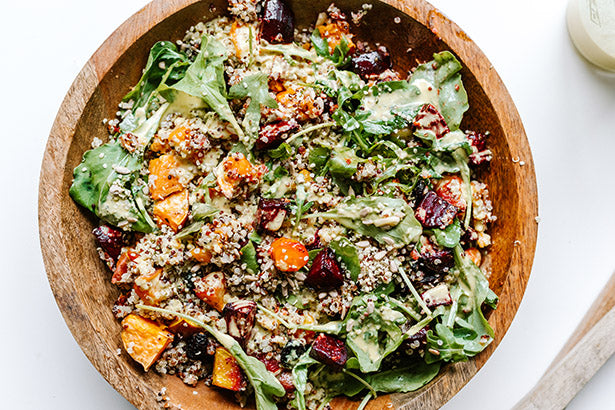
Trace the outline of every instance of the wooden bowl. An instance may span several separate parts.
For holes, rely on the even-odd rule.
[[[111,385],[139,409],[154,409],[160,407],[155,395],[165,386],[170,405],[187,409],[208,408],[231,409],[240,408],[226,395],[201,384],[196,389],[185,385],[175,376],[163,376],[151,371],[146,373],[124,352],[116,354],[121,347],[120,325],[110,311],[119,291],[110,283],[108,270],[99,259],[90,233],[96,221],[90,214],[77,206],[68,195],[73,170],[95,136],[103,139],[107,136],[102,118],[113,118],[122,97],[139,78],[150,48],[157,40],[178,40],[192,24],[224,13],[226,8],[224,0],[156,0],[134,15],[113,33],[90,59],[72,85],[59,111],[50,135],[43,160],[39,191],[39,220],[42,251],[51,287],[67,324],[86,355]],[[376,1],[356,32],[361,39],[386,45],[391,50],[395,66],[403,71],[416,64],[415,60],[428,61],[434,52],[449,50],[456,54],[464,66],[462,73],[471,108],[464,118],[462,128],[492,132],[489,144],[495,155],[489,170],[481,177],[489,184],[497,218],[492,230],[494,242],[486,262],[491,271],[490,284],[500,298],[499,308],[490,314],[489,320],[495,331],[495,340],[485,351],[469,362],[446,366],[435,380],[417,392],[384,396],[371,402],[369,408],[399,407],[428,409],[440,407],[465,385],[484,364],[504,336],[521,301],[530,272],[537,234],[537,192],[532,157],[519,115],[503,83],[485,56],[460,28],[423,0],[403,1]],[[331,0],[291,0],[298,26],[308,26],[316,20],[317,13],[326,9]],[[366,0],[337,0],[338,5],[346,10],[358,10]],[[336,409],[355,408],[358,403],[338,398],[332,406]]]

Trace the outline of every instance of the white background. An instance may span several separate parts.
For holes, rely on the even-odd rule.
[[[613,170],[615,147],[615,76],[602,75],[579,58],[569,41],[564,22],[565,0],[526,0],[508,1],[476,0],[433,0],[434,4],[465,30],[490,59],[507,86],[522,116],[533,151],[540,195],[540,225],[538,246],[533,271],[522,305],[505,339],[479,374],[444,408],[449,409],[509,409],[533,386],[582,317],[615,268],[615,186]],[[87,360],[68,331],[50,292],[40,254],[37,226],[37,193],[39,169],[47,136],[65,92],[87,59],[113,30],[147,2],[143,0],[61,0],[0,1],[2,50],[0,61],[0,106],[2,145],[0,157],[0,251],[1,261],[0,390],[3,409],[131,409],[131,405],[110,387]],[[570,409],[615,409],[612,397],[615,375],[615,359],[610,361],[571,404]]]

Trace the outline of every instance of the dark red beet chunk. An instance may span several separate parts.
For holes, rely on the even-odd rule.
[[[280,121],[263,126],[260,131],[258,138],[255,143],[255,150],[265,150],[277,148],[289,135],[289,133],[300,128],[299,124],[293,120],[289,120],[287,121]]]
[[[282,371],[277,377],[287,393],[291,393],[295,390],[295,386],[294,386],[292,373],[288,371]]]
[[[313,343],[310,353],[311,357],[325,364],[338,368],[340,368],[344,366],[347,360],[347,350],[344,341],[332,336],[321,333],[317,337]]]
[[[434,191],[429,191],[422,200],[415,213],[416,218],[426,227],[431,228],[438,228],[443,229],[452,223],[458,211],[457,208],[438,196]]]
[[[422,254],[419,259],[419,265],[423,270],[427,270],[434,273],[445,273],[449,271],[454,265],[454,258],[452,252],[449,250],[434,250],[433,252]]]
[[[469,157],[471,164],[478,165],[491,161],[493,155],[491,151],[486,148],[486,140],[487,136],[473,131],[466,131],[466,135],[472,147],[472,153]]]
[[[390,56],[386,48],[382,47],[378,51],[374,51],[356,55],[352,57],[351,64],[352,68],[351,70],[363,77],[367,77],[371,75],[376,75],[381,73],[392,66]]]
[[[227,330],[228,334],[239,342],[243,347],[248,340],[249,340],[254,326],[256,315],[256,302],[245,300],[240,300],[235,302],[227,303],[224,308],[223,313],[227,326]]]
[[[97,244],[113,261],[117,261],[117,259],[121,253],[121,250],[124,245],[124,235],[122,231],[110,227],[105,224],[94,229],[92,232],[95,238]]]
[[[432,131],[435,135],[437,139],[441,138],[450,131],[443,116],[439,112],[432,104],[425,104],[420,109],[413,122],[414,127],[418,130]]]
[[[271,43],[291,43],[294,39],[294,16],[292,11],[288,5],[282,0],[267,0],[265,3],[263,16],[261,24],[261,38],[262,38]]]
[[[343,284],[344,278],[340,268],[335,258],[335,254],[328,246],[318,253],[313,262],[305,281],[308,286],[321,290],[329,290],[340,286]]]
[[[430,282],[438,276],[447,272],[454,266],[454,257],[452,251],[449,249],[441,249],[436,247],[429,241],[422,244],[420,253],[418,255],[417,260],[419,269],[427,274],[426,280],[420,281],[424,283]]]
[[[274,199],[269,199],[261,198],[259,201],[257,213],[257,222],[259,230],[264,230],[274,232],[280,229],[288,213],[290,200],[282,198]]]
[[[260,353],[254,356],[256,357],[256,358],[265,364],[266,369],[271,372],[274,373],[278,372],[280,369],[280,364],[276,359],[272,358],[267,358],[267,355],[264,353]]]

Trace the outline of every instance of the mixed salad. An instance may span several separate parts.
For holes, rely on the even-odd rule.
[[[335,396],[344,395],[360,401],[362,406],[381,393],[416,391],[435,377],[444,363],[463,361],[481,352],[493,339],[493,331],[482,313],[498,302],[481,267],[481,258],[491,241],[487,228],[494,218],[486,184],[473,179],[473,171],[491,159],[484,134],[460,129],[469,102],[460,75],[461,65],[452,53],[444,50],[405,74],[393,69],[388,49],[367,44],[351,32],[370,6],[348,15],[332,4],[308,30],[295,29],[292,10],[282,0],[230,1],[228,15],[192,27],[182,41],[154,43],[140,81],[122,100],[117,118],[106,122],[111,135],[105,144],[97,137],[75,170],[70,195],[80,205],[94,213],[102,223],[93,231],[100,255],[112,271],[111,281],[121,293],[112,310],[122,325],[121,338],[126,353],[148,370],[177,375],[190,386],[201,383],[232,391],[242,405],[254,397],[258,409],[324,409]]]

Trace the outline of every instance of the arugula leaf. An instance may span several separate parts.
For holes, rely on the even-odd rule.
[[[358,157],[353,149],[348,147],[338,147],[333,150],[331,157],[329,160],[329,172],[335,177],[347,179],[352,177],[357,171],[358,164],[365,161],[361,158]]]
[[[263,73],[258,73],[243,78],[239,83],[232,86],[229,91],[229,98],[244,98],[249,97],[250,101],[242,124],[248,136],[251,140],[248,144],[249,150],[257,137],[260,128],[261,108],[261,104],[270,108],[277,108],[278,105],[275,99],[270,96],[268,84],[268,76]]]
[[[421,360],[417,360],[412,366],[389,370],[373,374],[367,380],[376,391],[385,393],[402,392],[408,392],[417,390],[425,385],[429,382],[439,373],[440,363],[427,364]]]
[[[260,266],[257,259],[256,249],[251,239],[240,251],[241,255],[240,260],[242,264],[246,263],[246,270],[251,274],[256,274],[260,272]]]
[[[136,149],[142,153],[148,145],[155,134],[158,130],[161,121],[170,104],[166,103],[159,107],[157,111],[148,119],[135,117],[132,113],[129,113],[120,124],[121,131],[132,133],[136,138]]]
[[[326,169],[326,165],[331,155],[331,149],[326,147],[321,146],[317,146],[309,150],[308,157],[308,161],[315,174],[320,175],[324,174],[324,170]]]
[[[462,232],[461,225],[458,219],[455,219],[454,223],[448,226],[444,230],[438,229],[434,229],[433,232],[435,236],[437,241],[441,246],[449,248],[453,248],[457,246],[459,242]]]
[[[133,114],[139,108],[147,108],[153,94],[164,79],[166,83],[172,85],[181,79],[185,74],[187,68],[190,64],[187,57],[182,53],[178,51],[176,46],[172,42],[166,41],[161,41],[154,44],[151,49],[148,58],[146,66],[139,81],[132,89],[129,93],[124,96],[123,101],[133,100],[134,102],[132,109]]]
[[[314,202],[309,200],[306,204],[307,194],[303,185],[298,185],[296,189],[296,198],[295,202],[293,206],[293,211],[295,215],[294,227],[296,228],[299,224],[299,223],[302,218],[303,214],[309,210],[313,206]]]
[[[141,204],[137,203],[132,185],[137,177],[142,164],[142,158],[132,155],[121,146],[116,140],[86,152],[81,163],[75,169],[73,173],[74,179],[69,192],[74,201],[93,212],[101,219],[109,223],[126,229],[148,233],[154,231],[156,227],[144,207],[141,199]],[[113,185],[114,190],[110,191]]]
[[[245,135],[238,123],[227,101],[226,84],[224,78],[224,68],[223,63],[228,57],[224,45],[217,40],[210,36],[204,35],[201,41],[201,49],[195,60],[187,69],[184,78],[169,88],[203,99],[211,109],[215,111],[222,119],[229,122],[236,132],[242,142],[246,140]]]
[[[428,348],[432,350],[426,352],[425,359],[428,364],[439,360],[448,361],[462,361],[474,356],[484,350],[493,340],[494,332],[482,313],[482,305],[486,302],[494,302],[494,294],[489,288],[489,283],[482,272],[463,252],[461,246],[457,245],[454,250],[456,264],[459,270],[458,280],[451,285],[451,295],[455,294],[453,305],[443,309],[443,317],[454,315],[454,320],[442,321],[448,323],[437,323],[434,329],[429,331],[427,336]]]
[[[373,238],[382,244],[387,244],[399,246],[404,246],[416,241],[422,233],[422,225],[415,219],[413,209],[402,199],[379,196],[363,197],[349,198],[337,205],[334,209],[324,212],[311,214],[305,217],[318,217],[335,220],[342,225],[363,235]],[[399,218],[396,225],[390,226],[396,221],[391,221],[391,225],[380,225],[384,222],[390,222],[383,219],[383,212],[378,211],[383,209],[388,215],[393,215],[394,219]]]
[[[291,147],[287,142],[282,142],[277,148],[266,151],[270,158],[279,160],[280,161],[284,161],[289,158],[293,155],[293,151]]]
[[[347,66],[351,62],[351,57],[349,54],[349,44],[347,38],[343,35],[339,44],[334,48],[333,53],[330,53],[329,45],[327,39],[323,37],[318,29],[315,29],[312,33],[311,40],[315,50],[318,55],[329,59],[339,68]]]
[[[346,328],[351,328],[347,335],[346,343],[356,356],[358,360],[361,372],[373,372],[379,370],[382,360],[397,349],[406,337],[400,326],[401,324],[406,323],[407,319],[402,312],[396,310],[397,306],[390,303],[385,296],[372,293],[355,297],[345,320]],[[373,309],[369,315],[363,314],[368,310],[368,305],[372,305]]]
[[[336,255],[342,262],[350,274],[352,280],[357,281],[361,270],[360,266],[360,262],[357,249],[350,241],[349,239],[343,237],[333,241],[329,245]]]
[[[320,32],[317,28],[311,33],[311,41],[314,48],[316,52],[319,56],[329,58],[330,56],[328,43],[327,39],[322,37]]]
[[[449,51],[444,51],[433,55],[434,60],[418,66],[410,80],[410,84],[420,81],[425,81],[438,90],[436,105],[439,111],[444,118],[450,130],[453,131],[458,130],[464,113],[469,108],[467,94],[464,88],[459,71],[463,68],[461,64]]]
[[[353,183],[350,179],[357,171],[358,164],[365,161],[362,158],[358,157],[353,149],[348,147],[338,147],[333,150],[327,165],[330,173],[334,181],[344,195],[348,195],[349,190],[351,185],[358,185]]]
[[[349,397],[354,397],[367,387],[356,378],[361,378],[350,371],[342,371],[333,369],[325,365],[322,369],[315,371],[313,375],[310,378],[315,385],[324,388],[328,397],[332,397],[342,395]]]
[[[308,369],[311,365],[320,363],[309,355],[311,349],[308,349],[300,358],[292,370],[293,384],[296,388],[295,401],[298,410],[306,410],[305,393],[308,377]]]
[[[192,216],[191,223],[184,228],[176,234],[176,239],[182,239],[200,231],[200,230],[204,225],[206,220],[211,218],[218,214],[219,210],[209,204],[205,203],[195,203],[192,207],[191,214]]]

